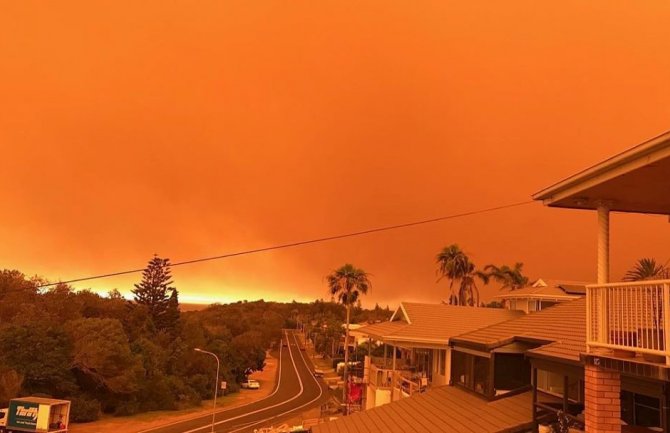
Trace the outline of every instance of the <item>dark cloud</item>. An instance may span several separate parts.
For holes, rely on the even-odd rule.
[[[670,51],[669,9],[658,2],[629,8],[604,2],[551,5],[429,2],[421,5],[380,2],[256,2],[144,3],[120,2],[66,2],[50,9],[42,3],[16,2],[0,18],[0,95],[1,205],[0,264],[57,280],[141,266],[155,252],[180,260],[229,252],[454,213],[523,200],[544,186],[669,128],[670,58],[658,54]],[[433,302],[445,296],[446,283],[436,284],[433,257],[442,246],[457,241],[479,264],[523,261],[530,276],[587,280],[595,274],[595,215],[549,209],[537,205],[421,227],[176,269],[175,275],[184,295],[221,298],[310,299],[327,296],[322,277],[347,260],[375,274],[370,302],[392,303],[404,296]],[[637,216],[615,216],[613,237],[614,275],[619,275],[639,256],[656,256],[665,261],[669,236],[665,219]],[[130,289],[133,277],[91,282],[96,289]]]

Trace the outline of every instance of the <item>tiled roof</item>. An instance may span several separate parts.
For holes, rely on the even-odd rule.
[[[577,295],[581,295],[585,296],[586,294],[586,285],[567,284],[563,284],[559,286],[568,294]]]
[[[540,279],[531,285],[531,286],[513,290],[508,290],[494,297],[499,299],[514,298],[534,298],[538,299],[542,298],[555,299],[565,298],[566,299],[575,299],[580,296],[584,296],[586,292],[586,285],[589,283],[560,281],[556,280],[544,280]]]
[[[380,339],[393,334],[410,325],[404,321],[387,321],[363,327],[358,329],[357,331],[371,336],[374,338]]]
[[[358,331],[386,341],[401,341],[440,344],[448,344],[451,337],[514,318],[522,316],[524,312],[495,308],[482,308],[436,304],[427,304],[403,302],[393,321],[384,322],[359,328]]]
[[[576,286],[582,286],[584,287],[590,284],[593,284],[593,282],[562,279],[549,279],[539,278],[530,285],[535,286],[563,286],[567,285]]]
[[[490,326],[452,338],[452,342],[458,345],[472,345],[483,346],[486,350],[501,346],[515,340],[529,340],[547,343],[542,346],[527,352],[532,354],[574,361],[579,361],[579,354],[586,351],[586,300],[582,298],[576,300],[565,302],[532,314]]]
[[[442,386],[430,390],[422,394],[418,394],[381,406],[360,412],[312,427],[313,433],[423,433],[427,432],[462,433],[489,433],[525,431],[532,425],[531,404],[531,393],[527,392],[517,395],[490,402],[453,386]]]

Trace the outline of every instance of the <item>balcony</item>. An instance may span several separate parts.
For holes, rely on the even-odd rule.
[[[393,370],[393,358],[375,357],[374,356],[369,359],[371,359],[371,363],[379,368]],[[406,370],[411,371],[415,368],[411,366],[407,360],[401,358],[397,358],[395,364],[396,370]]]
[[[427,388],[428,383],[426,378],[417,378],[408,375],[404,372],[397,375],[393,392],[394,392],[396,399],[409,397],[415,393],[421,392]]]
[[[646,281],[592,285],[587,287],[587,351],[592,352],[596,349],[610,349],[617,358],[631,358],[642,357],[645,361],[670,366],[670,280],[658,280],[656,281]]]
[[[375,395],[369,394],[367,399],[373,399],[372,404],[368,407],[373,407],[410,396],[417,392],[421,392],[428,387],[428,378],[417,378],[413,371],[405,369],[394,369],[383,368],[371,363],[369,367],[368,385],[370,390]]]
[[[403,380],[407,380],[413,374],[411,371],[399,369],[394,370],[380,367],[372,363],[370,366],[369,383],[377,388],[383,388],[390,389],[399,387],[398,383]]]

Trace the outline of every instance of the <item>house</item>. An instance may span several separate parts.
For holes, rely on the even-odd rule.
[[[452,359],[455,365],[460,365],[459,369],[452,369],[452,383],[467,388],[488,398],[493,398],[531,385],[531,367],[530,358],[538,356],[554,361],[575,364],[580,364],[580,354],[585,348],[585,325],[586,321],[585,308],[585,298],[565,302],[537,313],[486,327],[452,338]],[[481,371],[474,375],[474,366],[486,366],[486,371]],[[552,393],[557,389],[553,384],[542,390]],[[460,358],[464,362],[457,362]]]
[[[554,423],[563,413],[573,429],[584,429],[587,433],[670,432],[670,280],[613,283],[609,281],[609,225],[611,212],[670,215],[670,136],[668,132],[583,171],[538,193],[533,197],[549,206],[596,211],[598,226],[597,284],[586,285],[586,297],[565,301],[537,312],[448,336],[450,386],[444,385],[313,428],[314,433],[431,432],[473,432],[508,433],[537,431],[538,425]],[[399,315],[376,333],[387,341],[402,345],[402,341],[393,340],[393,334],[402,335],[412,322],[412,315]],[[422,327],[439,327],[440,319],[435,317]],[[461,320],[470,322],[471,317],[461,316]]]
[[[546,206],[591,211],[596,213],[598,226],[597,255],[597,284],[587,286],[586,301],[586,348],[581,357],[585,370],[585,421],[587,433],[615,433],[630,431],[670,431],[670,280],[646,281],[627,283],[610,283],[610,216],[612,212],[620,212],[670,216],[670,135],[669,131],[578,173],[535,194],[532,198],[543,201]]]
[[[571,416],[573,427],[584,426],[584,371],[580,356],[586,349],[586,301],[584,297],[576,300],[567,301],[541,311],[464,334],[452,339],[452,382],[455,386],[470,390],[489,400],[502,398],[532,389],[532,403],[528,409],[532,411],[534,423],[554,423],[559,410]]]
[[[343,432],[367,433],[392,431],[405,432],[479,432],[500,433],[530,432],[537,423],[555,418],[558,410],[565,409],[577,415],[583,411],[584,377],[580,356],[585,349],[586,300],[583,298],[569,301],[533,314],[517,314],[513,317],[449,337],[450,366],[447,380],[440,386],[433,386],[430,390],[314,427],[314,433]],[[464,313],[475,314],[483,308],[460,307]],[[439,325],[440,318],[432,317],[427,320],[435,330]]]
[[[370,324],[368,323],[353,323],[349,325],[349,338],[350,336],[349,345],[349,351],[354,350],[358,347],[368,342],[368,336],[364,333],[360,331],[361,328]]]
[[[402,302],[389,321],[362,327],[358,331],[367,335],[373,341],[383,343],[385,348],[384,357],[366,357],[364,379],[367,384],[365,408],[370,408],[388,403],[424,390],[431,386],[449,384],[451,361],[450,339],[457,335],[523,315],[523,312],[491,308],[478,308],[440,304],[433,304]]]
[[[577,299],[586,295],[586,283],[576,282],[564,282],[549,280],[537,279],[531,286],[513,290],[508,290],[500,295],[494,296],[494,299],[501,301],[506,309],[525,311],[523,312],[527,313],[538,311],[561,302]]]

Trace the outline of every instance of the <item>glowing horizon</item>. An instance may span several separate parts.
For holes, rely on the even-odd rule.
[[[291,242],[527,200],[534,192],[670,128],[670,58],[658,54],[670,51],[670,10],[665,2],[653,0],[632,6],[605,1],[548,3],[432,2],[408,4],[260,0],[252,3],[200,2],[198,6],[120,0],[109,4],[68,0],[53,4],[10,2],[0,18],[0,55],[7,60],[0,71],[0,148],[3,158],[0,266],[57,280],[143,267],[155,252],[176,261]],[[393,304],[404,298],[435,303],[448,297],[448,282],[436,282],[435,254],[446,245],[458,243],[478,266],[522,263],[528,277],[594,281],[596,273],[596,216],[590,213],[548,209],[539,204],[404,230],[172,269],[182,299],[329,299],[323,277],[346,262],[372,273],[372,289],[362,302],[368,306]],[[665,261],[670,237],[664,217],[613,215],[612,277],[617,280],[641,256]],[[127,294],[139,275],[75,284],[105,292],[115,287]],[[480,288],[484,300],[498,293],[494,285]]]

